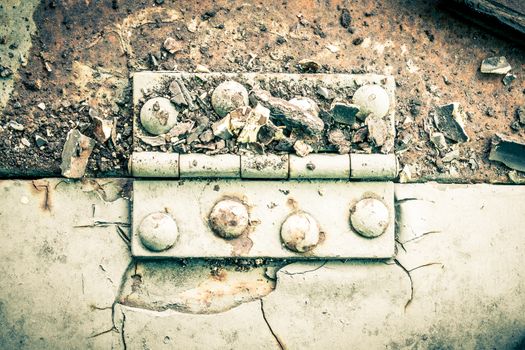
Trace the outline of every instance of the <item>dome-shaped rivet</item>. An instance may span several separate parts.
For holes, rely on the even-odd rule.
[[[377,237],[383,234],[387,228],[390,222],[390,217],[388,209],[382,201],[374,198],[365,198],[356,203],[354,207],[351,211],[350,220],[352,227],[361,235],[365,237],[372,238]]]
[[[289,249],[301,253],[309,251],[313,249],[318,244],[320,236],[320,229],[318,224],[314,218],[308,213],[295,213],[288,216],[281,227],[281,238],[285,246]]]
[[[229,239],[238,237],[244,233],[248,227],[249,223],[249,216],[248,211],[245,205],[239,201],[231,199],[224,199],[215,204],[209,216],[209,224],[214,233],[225,239]]]
[[[177,225],[174,219],[169,214],[160,212],[156,212],[148,215],[143,219],[139,226],[138,231],[141,242],[149,250],[158,252],[166,250],[172,247],[175,243],[179,234]]]

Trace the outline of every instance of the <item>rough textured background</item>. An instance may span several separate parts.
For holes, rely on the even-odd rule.
[[[33,15],[37,29],[26,67],[21,68],[16,78],[13,96],[2,114],[0,126],[12,119],[26,126],[22,132],[7,128],[0,132],[0,171],[4,174],[42,175],[59,172],[60,153],[67,131],[76,125],[90,135],[88,107],[96,107],[105,115],[118,117],[119,137],[117,147],[98,145],[89,164],[89,174],[124,174],[131,141],[131,123],[128,75],[131,71],[161,69],[193,71],[199,63],[214,71],[282,71],[297,72],[296,62],[304,58],[312,58],[323,64],[323,71],[384,73],[394,75],[398,83],[398,138],[408,142],[408,149],[400,155],[402,164],[412,166],[413,180],[441,178],[445,181],[507,182],[508,168],[486,160],[489,140],[496,132],[513,135],[523,140],[525,129],[512,130],[516,107],[525,102],[525,50],[507,37],[497,37],[443,10],[436,2],[418,1],[284,1],[275,6],[262,2],[221,1],[215,2],[165,1],[159,6],[153,1],[92,1],[43,1]],[[429,141],[424,125],[429,123],[428,112],[436,105],[459,101],[468,113],[466,128],[472,140],[460,146],[460,157],[450,165],[443,163]],[[490,55],[505,55],[518,78],[510,87],[503,85],[499,76],[484,76],[478,71],[481,60]],[[180,40],[181,52],[161,58],[161,45],[168,35]],[[348,8],[352,17],[353,34],[340,25],[339,16],[343,7]],[[34,134],[44,135],[50,143],[41,150],[34,145]],[[8,47],[17,39],[8,35],[0,50],[18,52]],[[333,54],[326,45],[335,45],[340,50]],[[36,107],[41,101],[46,104],[45,112]],[[153,65],[151,55],[156,55],[157,66]],[[5,12],[8,5],[9,1],[0,8]],[[24,136],[29,146],[20,143]]]

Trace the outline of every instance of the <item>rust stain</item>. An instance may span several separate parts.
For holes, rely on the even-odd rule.
[[[41,208],[45,211],[51,211],[52,208],[51,197],[49,182],[46,180],[33,180],[32,183],[32,189],[34,193],[39,193],[43,191],[44,193],[44,199],[41,205]]]

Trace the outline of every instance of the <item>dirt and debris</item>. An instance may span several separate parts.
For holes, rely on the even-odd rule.
[[[12,175],[60,174],[61,149],[68,133],[76,124],[81,133],[94,138],[91,119],[88,113],[89,106],[96,106],[105,120],[117,119],[116,142],[96,143],[86,170],[90,176],[124,175],[132,144],[132,115],[128,74],[142,70],[167,70],[196,71],[198,66],[206,66],[212,71],[237,72],[300,72],[299,61],[307,57],[320,64],[320,72],[341,72],[393,74],[396,80],[396,133],[411,135],[410,143],[398,154],[402,166],[409,165],[414,171],[412,181],[441,178],[442,170],[436,163],[436,149],[424,129],[429,111],[450,101],[458,101],[469,112],[466,122],[470,140],[462,145],[462,150],[477,159],[478,168],[473,170],[467,161],[459,160],[457,180],[465,182],[509,182],[506,166],[488,160],[489,143],[495,132],[513,132],[517,138],[525,138],[525,129],[513,130],[509,127],[515,119],[514,110],[524,102],[524,48],[452,15],[435,2],[394,0],[390,2],[365,1],[356,3],[321,3],[288,2],[279,8],[260,4],[220,1],[213,6],[208,3],[166,2],[160,4],[126,1],[108,2],[95,7],[83,2],[56,2],[54,7],[43,1],[34,14],[37,32],[33,37],[33,47],[19,70],[6,79],[16,76],[14,90],[0,118],[0,173]],[[480,62],[490,56],[505,56],[516,78],[510,85],[501,84],[501,75],[480,73]],[[162,45],[169,36],[178,42],[182,49],[171,55]],[[37,133],[49,142],[41,148],[34,144],[22,148],[22,138],[33,141]],[[215,152],[228,152],[235,147],[220,139]],[[321,89],[317,95],[323,100],[333,98],[330,93]],[[283,139],[280,149],[291,149],[294,143]],[[9,127],[11,121],[23,125],[23,131]],[[349,135],[350,139],[360,140],[365,132],[361,129],[359,136]],[[335,53],[326,48],[330,44],[341,49]],[[211,7],[222,10],[206,16]],[[37,106],[40,102],[47,106],[44,112]],[[340,125],[342,132],[348,134],[349,130]],[[489,118],[485,113],[489,107],[492,111]]]

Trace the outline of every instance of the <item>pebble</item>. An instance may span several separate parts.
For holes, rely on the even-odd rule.
[[[299,140],[295,142],[293,147],[297,155],[301,157],[304,157],[311,153],[313,150],[313,148],[309,145],[304,142],[305,141]]]
[[[48,143],[47,139],[46,139],[41,136],[37,134],[35,136],[35,142],[37,146],[39,148],[47,144]]]
[[[167,37],[169,38],[166,38],[163,44],[163,48],[168,52],[171,54],[175,54],[177,52],[182,50],[182,44],[178,41],[175,39],[171,37]]]
[[[503,84],[506,86],[510,85],[516,78],[516,75],[509,73],[507,73],[502,80]]]
[[[483,60],[481,64],[480,71],[483,73],[496,74],[505,75],[512,69],[506,58],[503,55],[498,57],[490,57]]]
[[[336,122],[348,125],[353,125],[356,121],[356,117],[360,110],[359,106],[352,104],[348,104],[340,102],[333,102],[330,108],[330,112],[333,118]]]
[[[437,149],[442,150],[447,148],[447,145],[445,137],[442,133],[436,132],[430,135],[430,137],[431,142],[432,142]]]
[[[458,102],[454,102],[446,105],[439,106],[434,113],[434,122],[438,130],[442,132],[447,139],[460,143],[469,141],[469,138],[465,131],[464,125],[465,113]]]
[[[37,107],[41,109],[43,111],[45,111],[46,107],[46,105],[42,102],[38,104]]]
[[[18,131],[22,131],[26,128],[23,125],[15,121],[10,121],[8,124],[9,127],[14,130]]]
[[[330,100],[334,98],[334,93],[330,90],[325,87],[318,87],[317,92],[317,94],[321,96],[325,99]]]

